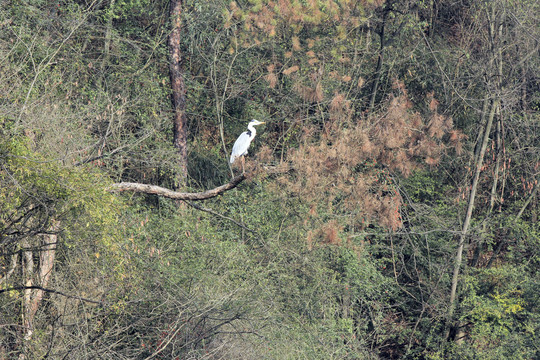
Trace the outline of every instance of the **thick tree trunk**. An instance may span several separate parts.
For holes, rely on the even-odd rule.
[[[53,221],[47,234],[43,235],[40,244],[39,266],[36,272],[33,252],[28,241],[23,242],[24,249],[23,254],[24,292],[23,303],[23,312],[24,342],[28,341],[32,338],[34,329],[34,319],[43,298],[44,292],[43,288],[47,288],[52,274],[56,252],[57,242],[57,235],[60,225],[59,221]],[[18,358],[23,359],[24,355]]]
[[[180,47],[181,33],[182,28],[181,26],[182,0],[171,0],[170,5],[170,18],[172,29],[168,39],[169,55],[169,70],[172,94],[171,96],[174,113],[173,130],[173,146],[177,149],[178,157],[178,172],[175,187],[178,189],[184,185],[187,177],[187,127],[186,104],[186,90],[182,65],[182,55]]]
[[[39,276],[39,286],[46,288],[48,285],[52,274],[56,251],[59,226],[59,221],[54,221],[50,228],[50,234],[43,235],[40,251]],[[30,316],[33,320],[38,309],[44,294],[43,290],[39,289],[34,292],[30,306]]]
[[[33,286],[34,264],[33,255],[31,250],[29,250],[31,247],[28,241],[25,239],[22,243],[23,248],[22,267],[23,274],[24,286],[27,287],[24,291],[23,296],[22,318],[24,337],[24,341],[31,339],[33,332],[33,327],[32,325],[33,319],[29,316],[30,312],[30,306],[32,299],[32,290],[29,288]]]

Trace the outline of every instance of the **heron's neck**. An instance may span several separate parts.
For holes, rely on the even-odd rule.
[[[248,124],[248,130],[250,131],[251,135],[251,137],[254,137],[256,135],[256,131],[255,127],[251,124]]]

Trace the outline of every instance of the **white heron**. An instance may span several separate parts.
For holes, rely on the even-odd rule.
[[[242,166],[242,170],[244,173],[244,156],[247,155],[249,146],[256,135],[256,131],[254,126],[261,125],[265,123],[254,119],[249,122],[248,126],[248,130],[244,132],[238,137],[233,146],[232,151],[230,158],[230,163],[233,164],[237,158],[241,158]]]

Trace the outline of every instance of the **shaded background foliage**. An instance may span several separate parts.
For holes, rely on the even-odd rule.
[[[538,358],[538,253],[539,107],[538,4],[534,1],[260,1],[184,1],[182,17],[182,64],[187,90],[189,158],[187,191],[211,188],[229,181],[228,151],[251,117],[266,121],[251,148],[247,167],[256,173],[238,188],[200,205],[207,211],[147,195],[111,195],[105,190],[111,182],[132,181],[172,187],[178,169],[173,149],[167,39],[170,29],[167,1],[99,0],[91,1],[2,1],[0,14],[0,358],[133,359],[155,358],[316,359]],[[482,136],[492,108],[493,120],[465,250],[454,326],[446,338],[452,269]],[[34,315],[29,305],[42,296]]]

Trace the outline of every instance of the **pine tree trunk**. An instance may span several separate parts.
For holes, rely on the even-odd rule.
[[[182,28],[181,26],[182,0],[171,0],[170,5],[170,18],[172,29],[168,39],[169,55],[169,69],[172,95],[171,96],[174,113],[173,130],[173,144],[177,151],[178,155],[178,172],[175,187],[178,189],[185,185],[187,174],[187,127],[186,104],[186,90],[182,65],[182,55],[180,47],[181,33]]]

